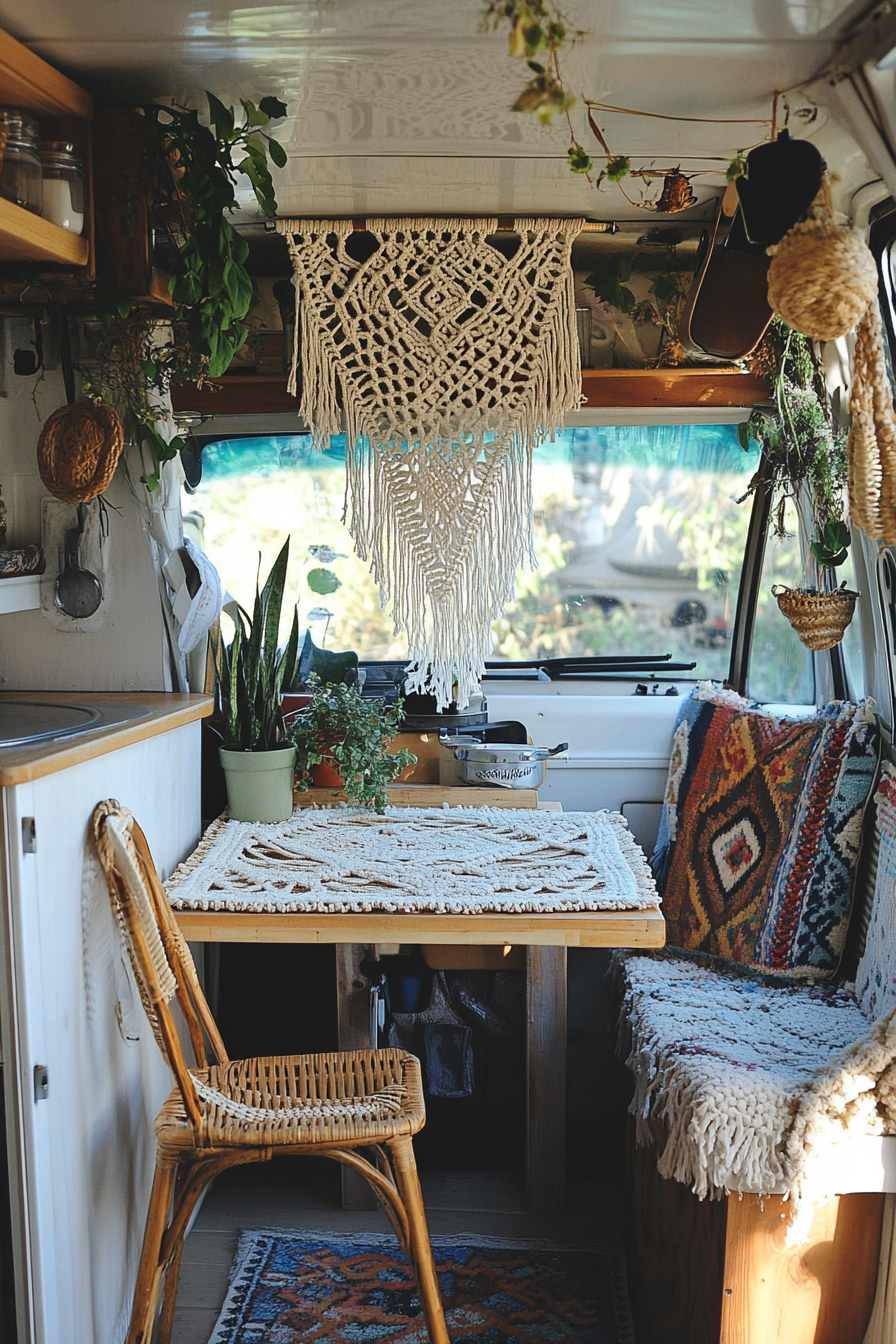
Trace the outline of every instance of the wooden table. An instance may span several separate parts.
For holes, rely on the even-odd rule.
[[[369,985],[359,969],[363,961],[377,957],[377,947],[384,944],[525,945],[527,977],[527,1168],[529,1205],[536,1211],[556,1211],[563,1206],[565,1191],[566,1004],[568,947],[653,948],[664,944],[665,924],[660,909],[608,911],[565,914],[486,914],[467,916],[432,914],[296,914],[177,911],[177,919],[184,936],[191,942],[336,943],[340,1049],[366,1048],[369,1043]],[[345,1181],[344,1201],[349,1207],[367,1206],[366,1187]]]

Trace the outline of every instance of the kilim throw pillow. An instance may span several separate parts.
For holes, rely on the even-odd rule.
[[[880,738],[870,703],[834,702],[809,718],[783,718],[768,714],[741,697],[704,683],[683,704],[674,740],[662,822],[652,865],[662,892],[668,945],[792,977],[825,978],[837,972],[848,926],[864,809],[876,774]]]

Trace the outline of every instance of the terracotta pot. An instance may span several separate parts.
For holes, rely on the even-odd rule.
[[[330,761],[326,760],[310,768],[314,787],[329,788],[341,788],[344,782],[342,777]]]

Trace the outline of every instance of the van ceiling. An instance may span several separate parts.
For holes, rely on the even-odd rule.
[[[227,102],[274,93],[288,102],[291,114],[279,133],[290,160],[276,180],[281,215],[360,215],[384,213],[572,213],[599,219],[629,219],[640,214],[614,185],[597,191],[568,171],[566,126],[542,127],[530,116],[509,111],[527,75],[525,63],[508,59],[506,31],[479,33],[482,0],[250,0],[240,5],[207,0],[205,6],[174,0],[0,0],[0,25],[102,98],[122,103],[172,99],[203,107],[206,87]],[[732,154],[766,138],[773,93],[807,80],[829,61],[843,27],[868,5],[840,0],[570,0],[559,7],[587,36],[564,57],[564,77],[570,90],[618,106],[687,117],[761,119],[753,126],[662,121],[603,112],[598,119],[613,152],[630,155],[633,167],[682,165],[701,203],[689,217],[706,216]],[[790,105],[794,134],[812,134],[813,106],[796,94]],[[600,153],[579,105],[572,112],[578,140],[596,155]],[[628,194],[638,201],[646,185],[628,180]]]

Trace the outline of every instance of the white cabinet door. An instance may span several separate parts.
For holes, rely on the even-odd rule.
[[[16,996],[19,1099],[23,1131],[29,1229],[31,1322],[22,1344],[120,1344],[126,1329],[154,1163],[153,1118],[171,1087],[170,1075],[153,1038],[127,967],[90,833],[91,812],[99,801],[112,796],[131,809],[144,830],[163,878],[195,846],[200,830],[200,725],[196,722],[4,793],[5,832],[10,853],[10,936]],[[34,817],[36,853],[12,852],[26,817]],[[47,1096],[35,1098],[33,1072],[38,1065],[47,1069]]]

